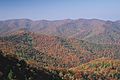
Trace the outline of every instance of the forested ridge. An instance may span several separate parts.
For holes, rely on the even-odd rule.
[[[34,33],[24,33],[1,37],[0,38],[1,61],[0,65],[1,71],[1,79],[6,80],[6,79],[13,80],[63,80],[78,80],[76,79],[85,80],[99,80],[97,79],[106,80],[118,80],[120,79],[119,60],[119,45],[105,44],[100,44],[90,43],[86,41],[82,40],[78,40],[74,38],[68,38],[68,39],[56,36],[52,36],[44,35],[43,34],[39,35]]]
[[[70,19],[62,20],[57,20],[53,21],[45,20],[34,21],[27,19],[12,19],[14,20],[10,20],[0,21],[0,80],[120,80],[120,22],[118,21],[108,21],[96,19],[78,19],[74,20]]]

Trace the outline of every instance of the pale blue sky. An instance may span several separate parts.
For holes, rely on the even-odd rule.
[[[76,19],[81,18],[90,19],[94,18],[108,20],[120,20],[120,0],[0,0],[0,20],[13,19],[17,19],[26,18],[35,20],[39,20],[44,19],[51,20],[68,19],[68,18],[72,19]]]

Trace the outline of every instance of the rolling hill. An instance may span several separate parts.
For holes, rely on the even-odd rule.
[[[56,36],[67,38],[75,38],[81,40],[85,40],[92,43],[96,43],[109,44],[119,44],[120,42],[120,22],[118,21],[107,21],[96,19],[83,19],[71,20],[73,19],[57,20],[53,21],[43,20],[34,21],[27,19],[14,19],[12,20],[0,21],[0,34],[3,35],[7,35],[17,31],[17,30],[21,29],[21,28],[26,30],[27,31],[34,32],[38,34],[43,34],[47,35]]]
[[[50,36],[41,34],[37,34],[29,32],[19,31],[23,33],[21,33],[8,36],[0,37],[0,48],[3,52],[8,53],[16,54],[17,55],[23,59],[26,60],[33,60],[37,62],[41,66],[46,67],[44,66],[52,67],[56,67],[69,68],[79,66],[79,65],[90,61],[98,58],[105,57],[113,59],[120,59],[120,47],[119,45],[105,44],[100,44],[90,43],[86,41],[80,40],[73,38],[69,38],[67,39],[62,37],[54,36]]]
[[[52,80],[57,80],[55,79],[62,80],[100,80],[119,80],[120,78],[119,62],[120,60],[120,21],[107,21],[95,19],[83,19],[71,20],[73,19],[57,20],[53,21],[43,20],[34,21],[27,19],[14,19],[10,20],[0,21],[0,58],[0,78],[3,79],[10,79],[10,78],[19,80],[20,76],[18,75],[19,74],[25,73],[27,74],[22,76],[24,80],[26,78],[29,80],[37,80],[45,78],[45,80],[49,80],[48,77]],[[16,65],[22,60],[27,66],[24,66],[26,67]],[[14,67],[18,70],[18,68],[23,69],[18,71],[21,73],[16,73],[16,70],[12,67]],[[6,64],[8,68],[3,68]],[[27,72],[23,73],[23,70],[26,70]],[[2,68],[7,71],[7,72],[2,70]],[[29,71],[30,74],[26,73]],[[16,61],[18,62],[14,62],[14,60]],[[28,79],[29,77],[32,79]],[[5,63],[1,62],[4,61]],[[22,65],[22,63],[19,64]],[[10,70],[9,68],[10,65]],[[40,75],[42,76],[37,76]]]

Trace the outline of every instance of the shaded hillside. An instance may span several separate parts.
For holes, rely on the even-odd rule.
[[[8,55],[4,53],[3,54],[0,50],[0,79],[3,80],[62,80],[57,74],[53,73],[46,69],[30,64],[28,64],[23,60],[20,59],[14,55]]]
[[[59,67],[68,68],[75,67],[79,65],[90,61],[98,58],[105,57],[115,59],[120,59],[120,53],[119,55],[120,50],[120,46],[119,45],[103,44],[96,44],[87,42],[82,40],[78,40],[73,38],[66,39],[61,37],[54,36],[50,36],[41,34],[29,33],[22,33],[20,34],[16,34],[9,36],[5,36],[0,38],[0,51],[1,49],[4,53],[5,52],[12,54],[15,54],[20,57],[20,58],[28,61],[29,62],[33,61],[34,62],[38,64],[43,67]]]
[[[43,67],[48,66],[56,66],[59,61],[59,59],[57,59],[53,56],[51,56],[45,53],[39,51],[35,49],[34,49],[31,36],[26,33],[24,34],[11,36],[3,37],[0,39],[1,40],[0,43],[1,47],[0,45],[0,50],[2,50],[4,52],[11,54],[16,55],[22,59],[27,60],[28,62],[32,61],[38,63],[40,67],[41,65],[41,67],[45,66]]]
[[[82,80],[119,80],[120,78],[120,72],[119,68],[120,64],[119,58],[120,60],[120,46],[115,44],[98,44],[92,43],[74,38],[67,38],[67,39],[62,37],[46,35],[42,34],[38,34],[26,31],[25,31],[21,29],[20,32],[12,34],[12,35],[0,37],[0,50],[2,51],[0,55],[0,79],[7,80],[5,79],[12,80],[10,79],[17,80],[45,80],[77,80],[75,79]]]
[[[34,60],[38,62],[40,64],[42,64],[42,66],[47,66],[64,67],[70,67],[79,65],[79,59],[75,59],[78,57],[72,52],[71,51],[71,50],[67,48],[66,49],[62,43],[61,45],[61,39],[57,38],[59,37],[51,36],[41,35],[31,34],[25,33],[24,35],[24,33],[20,35],[15,35],[3,37],[1,37],[1,46],[0,48],[2,51],[9,52],[13,53],[17,55],[21,58],[27,60]],[[68,60],[66,59],[68,56]],[[71,62],[71,63],[68,62],[72,61]],[[8,51],[11,50],[13,51]],[[12,46],[14,47],[11,47]]]
[[[40,67],[35,62],[34,65],[29,63],[29,64],[25,61],[21,59],[15,55],[11,54],[13,55],[7,53],[7,54],[0,51],[0,79],[3,80],[100,80],[119,80],[120,78],[120,62],[119,60],[115,60],[107,58],[102,58],[90,61],[90,62],[83,64],[77,67],[68,69],[58,68],[49,68],[47,69]]]
[[[120,42],[120,25],[119,21],[107,21],[96,19],[84,19],[70,20],[72,19],[58,20],[53,21],[43,20],[34,21],[27,19],[14,19],[12,20],[0,21],[0,35],[4,36],[7,35],[13,34],[13,33],[18,31],[20,29],[25,29],[27,31],[34,32],[38,34],[42,34],[56,36],[67,38],[75,38],[81,40],[85,40],[92,43],[96,43],[109,44],[119,44]]]

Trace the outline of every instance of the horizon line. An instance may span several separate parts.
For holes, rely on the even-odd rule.
[[[12,18],[8,19],[1,19],[0,21],[4,21],[13,20],[23,20],[21,19],[25,20],[38,21],[42,20],[41,21],[43,20],[48,21],[53,21],[66,20],[81,20],[79,19],[83,20],[81,19],[88,20],[96,20],[109,21],[114,21],[112,22],[116,21],[119,21],[120,19],[116,20],[106,19],[94,18],[70,18],[58,19],[36,19],[24,18]]]

